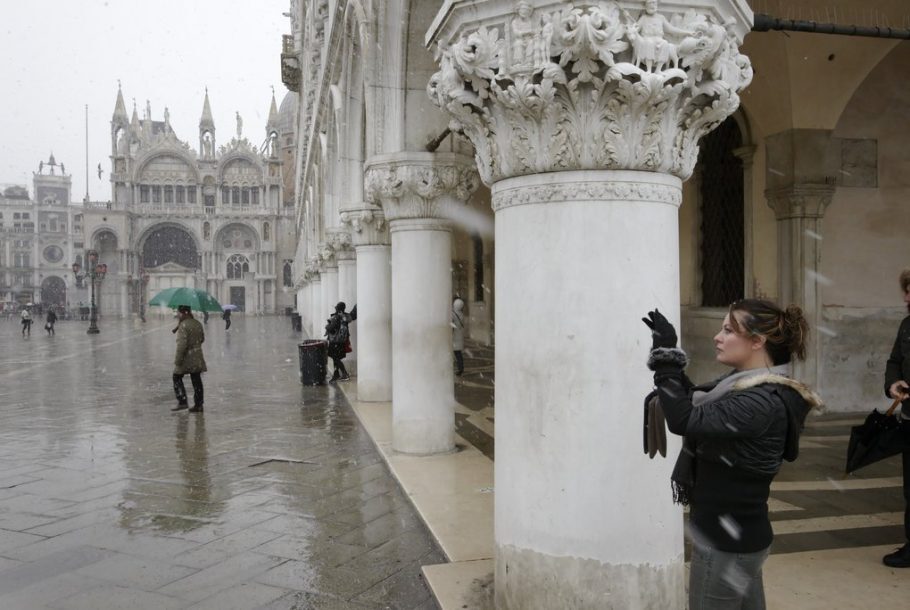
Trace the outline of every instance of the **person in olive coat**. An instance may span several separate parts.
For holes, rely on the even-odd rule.
[[[204,392],[201,374],[208,371],[202,349],[202,345],[205,339],[203,325],[193,317],[189,306],[178,306],[178,325],[173,331],[176,335],[176,342],[175,365],[173,375],[173,385],[178,404],[172,411],[178,411],[186,409],[193,413],[204,412]],[[194,405],[189,409],[183,378],[186,373],[190,375],[193,388]]]
[[[893,399],[901,398],[902,402],[900,417],[901,425],[910,439],[910,376],[910,314],[902,320],[889,358],[886,365],[884,389],[887,396]],[[902,547],[883,557],[883,564],[893,568],[910,568],[910,448],[902,453],[903,483],[903,493],[905,501],[904,530],[906,542]],[[904,302],[910,313],[910,269],[902,271],[899,279]]]

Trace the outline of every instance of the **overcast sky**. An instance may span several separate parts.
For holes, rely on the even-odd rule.
[[[85,107],[87,103],[91,200],[110,200],[110,123],[120,79],[129,115],[134,97],[142,119],[147,98],[151,103],[153,120],[163,120],[164,107],[168,106],[171,124],[179,138],[198,148],[198,126],[206,85],[209,91],[218,145],[228,142],[236,130],[235,110],[242,114],[244,135],[258,146],[264,139],[272,85],[279,105],[286,91],[280,79],[281,34],[289,33],[288,0],[47,0],[37,1],[3,0],[0,27],[0,80],[3,90],[0,99],[0,184],[24,184],[32,194],[32,173],[51,152],[73,177],[73,201],[81,201],[85,193]],[[99,162],[104,172],[99,181],[96,169]]]

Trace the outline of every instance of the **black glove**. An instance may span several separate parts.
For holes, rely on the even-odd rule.
[[[641,319],[651,329],[652,335],[652,350],[659,348],[675,348],[677,345],[677,334],[672,324],[656,309],[648,313],[647,317]]]

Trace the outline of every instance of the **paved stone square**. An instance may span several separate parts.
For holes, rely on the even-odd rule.
[[[150,608],[285,609],[436,609],[419,567],[446,561],[336,387],[302,388],[297,377],[296,337],[287,317],[237,317],[228,333],[215,317],[206,326],[205,414],[170,413],[175,401],[170,381],[174,344],[172,319],[149,317],[148,323],[102,319],[100,336],[85,335],[86,322],[60,321],[52,338],[37,323],[26,339],[15,321],[0,321],[0,550],[0,607],[5,610]]]

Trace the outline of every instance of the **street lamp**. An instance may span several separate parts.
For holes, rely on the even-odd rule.
[[[97,318],[95,296],[95,283],[97,279],[99,285],[103,280],[107,272],[107,265],[103,263],[97,263],[98,253],[91,249],[88,253],[88,267],[86,272],[80,274],[81,267],[78,262],[72,264],[72,269],[77,282],[81,282],[83,278],[88,277],[91,283],[90,324],[86,334],[97,334],[101,332],[97,326]]]
[[[140,267],[139,270],[138,278],[134,280],[131,274],[128,277],[128,282],[136,287],[136,290],[139,303],[139,317],[142,322],[145,322],[145,300],[146,296],[145,291],[145,286],[148,284],[150,277],[148,273],[144,268]]]

